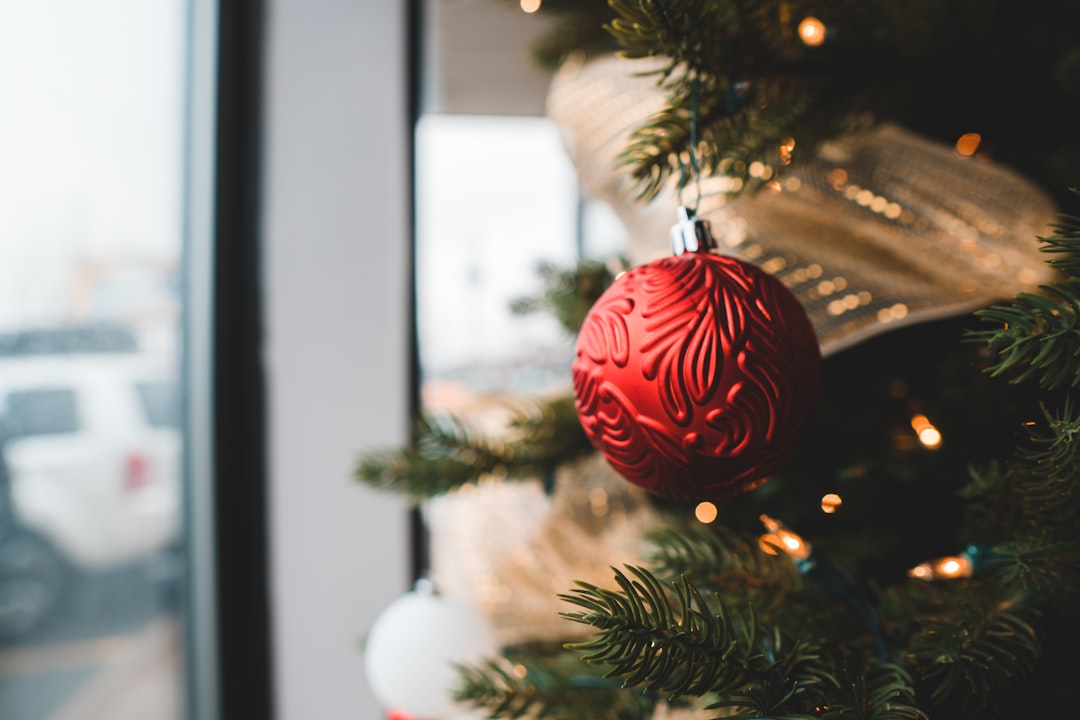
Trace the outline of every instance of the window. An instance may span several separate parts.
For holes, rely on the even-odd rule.
[[[186,300],[179,281],[184,266],[189,100],[189,60],[214,46],[193,43],[189,33],[199,0],[50,0],[0,4],[0,235],[0,403],[11,436],[2,448],[4,513],[0,513],[0,708],[4,720],[118,719],[128,717],[179,720],[187,715],[186,642],[185,577],[179,570],[186,539],[182,432],[149,430],[138,416],[141,401],[153,425],[176,427],[175,401],[157,385],[134,389],[148,377],[178,383],[185,343],[180,326]],[[139,368],[152,365],[156,372],[148,376]]]
[[[76,395],[73,389],[41,389],[10,392],[7,398],[7,427],[9,438],[72,433],[78,431],[78,421],[76,409]]]
[[[180,414],[178,388],[177,382],[142,382],[135,385],[140,402],[141,408],[149,425],[156,428],[177,428],[180,424]]]
[[[548,312],[516,317],[511,310],[515,300],[543,294],[538,268],[543,262],[566,268],[575,263],[578,202],[576,181],[555,127],[544,118],[428,114],[421,118],[417,131],[418,179],[417,273],[419,344],[426,395],[434,401],[457,388],[476,392],[507,391],[540,393],[563,381],[572,350],[568,337]]]

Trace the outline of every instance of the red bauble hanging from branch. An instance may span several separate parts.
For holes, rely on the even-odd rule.
[[[813,328],[800,302],[777,280],[753,265],[708,251],[714,246],[706,224],[680,208],[684,220],[671,230],[676,255],[639,266],[619,278],[593,306],[579,334],[573,370],[574,388],[579,418],[592,443],[627,480],[655,494],[684,502],[721,499],[756,488],[789,458],[818,404],[821,356]]]

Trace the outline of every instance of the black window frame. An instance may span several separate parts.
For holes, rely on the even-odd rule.
[[[274,714],[273,669],[270,599],[264,373],[259,354],[262,343],[261,261],[260,234],[264,76],[265,0],[219,0],[218,27],[214,193],[212,309],[213,437],[216,621],[219,718],[272,718]]]

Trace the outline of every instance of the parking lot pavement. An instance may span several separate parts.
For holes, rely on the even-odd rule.
[[[75,673],[77,683],[59,706],[50,708],[43,720],[181,720],[183,695],[178,627],[175,619],[163,618],[151,622],[136,634],[108,636],[73,642],[14,649],[0,653],[0,676],[61,677]]]

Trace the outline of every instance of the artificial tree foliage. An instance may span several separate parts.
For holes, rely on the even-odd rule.
[[[490,717],[646,719],[679,709],[709,717],[851,720],[954,720],[1075,715],[1077,703],[1070,686],[1080,662],[1080,410],[1074,397],[1080,385],[1080,220],[1067,212],[1041,246],[1059,281],[967,316],[890,331],[824,360],[822,407],[795,457],[761,488],[718,504],[715,523],[690,521],[691,507],[656,498],[664,522],[650,533],[640,562],[612,569],[610,588],[584,582],[563,592],[566,624],[592,630],[584,642],[573,632],[503,649],[502,656],[462,671],[457,698]],[[545,39],[544,56],[555,63],[574,51],[609,52],[600,35],[617,42],[627,57],[667,57],[656,74],[668,96],[668,106],[635,133],[623,157],[645,200],[666,185],[692,182],[696,173],[744,175],[753,159],[782,168],[852,129],[889,119],[950,143],[963,132],[979,131],[994,159],[1017,168],[1055,194],[1066,210],[1076,207],[1080,167],[1080,5],[1062,0],[1038,0],[1022,7],[1002,1],[617,0],[566,4],[548,0],[543,7],[564,16],[559,31]],[[557,466],[591,452],[568,394],[520,408],[508,437],[488,438],[456,417],[423,417],[411,448],[370,454],[357,468],[360,480],[419,501],[495,473],[505,481],[549,479]],[[571,332],[613,277],[606,265],[587,261],[576,269],[543,268],[545,295],[518,302],[520,312],[549,308]],[[791,557],[761,542],[763,514],[780,519],[810,545],[808,558]],[[927,581],[908,575],[912,567],[946,555],[971,561],[971,576]],[[909,422],[915,412],[932,416],[945,441],[930,450],[914,440]],[[824,21],[826,44],[813,48],[797,40],[797,23],[810,14]],[[843,507],[829,515],[819,509],[823,493],[842,495]],[[776,150],[791,138],[796,149],[786,161]]]
[[[819,417],[802,454],[762,489],[720,505],[720,519],[710,526],[687,520],[685,508],[657,500],[670,519],[651,534],[641,565],[613,570],[618,591],[585,584],[566,592],[567,619],[596,628],[596,636],[559,652],[563,639],[507,650],[504,658],[464,670],[458,697],[495,716],[650,718],[659,703],[695,704],[725,717],[832,718],[1011,717],[1010,713],[1064,711],[1059,685],[1070,677],[1080,639],[1080,542],[1074,534],[1080,508],[1080,416],[1072,399],[1077,377],[1029,373],[1030,359],[1044,355],[1074,359],[1071,332],[1030,332],[1024,356],[1014,359],[1016,327],[1040,327],[1037,318],[1075,315],[1071,299],[1049,290],[1036,303],[1025,297],[980,311],[981,321],[943,324],[950,350],[937,366],[867,373],[865,381],[851,374],[849,364],[874,354],[841,354],[835,377],[826,372],[826,396],[839,399]],[[418,448],[439,447],[434,456],[418,461],[413,449],[380,455],[384,473],[417,499],[478,478],[500,462],[508,480],[540,477],[557,462],[586,452],[566,406],[562,426],[522,418],[519,463],[505,446],[488,447],[452,422],[425,425]],[[917,387],[923,374],[954,383],[952,400],[932,382],[916,390],[938,400],[937,414],[949,417],[948,406],[981,432],[999,425],[1017,442],[1006,450],[999,435],[978,437],[945,454],[891,445],[887,427],[879,443],[857,448],[842,428],[869,425],[862,414],[852,419],[849,403],[867,400],[866,388],[895,386],[894,371]],[[758,520],[765,508],[783,517],[815,546],[810,569],[760,548]],[[970,544],[982,549],[974,577],[932,582],[907,577],[906,570],[921,560],[957,552]],[[835,488],[859,511],[831,516],[817,512],[812,499]],[[1044,242],[1052,258],[1080,245],[1080,231],[1068,222]],[[1003,392],[991,396],[1001,412],[972,415],[970,391],[981,394],[987,382]],[[454,482],[423,487],[441,454],[454,455]],[[896,332],[868,342],[886,356],[912,337]],[[972,375],[966,386],[958,382],[956,356]],[[1065,261],[1063,285],[1074,283],[1077,266]],[[369,482],[379,483],[375,463],[364,469]],[[578,439],[569,454],[562,433]]]
[[[539,12],[558,19],[552,30],[539,39],[536,50],[551,66],[574,55],[617,51],[630,58],[657,57],[666,59],[653,73],[668,93],[668,106],[638,129],[624,156],[643,198],[653,197],[673,175],[681,185],[690,181],[691,107],[698,105],[697,155],[705,172],[727,174],[744,180],[740,191],[752,191],[762,184],[746,171],[754,160],[772,163],[778,172],[813,155],[821,143],[876,122],[889,121],[952,144],[963,132],[981,133],[986,153],[1044,181],[1048,191],[1060,197],[1080,182],[1080,33],[1080,6],[1070,0],[1035,0],[1022,6],[1008,0],[589,0],[564,2],[546,1]],[[798,23],[813,16],[826,26],[826,43],[811,47],[797,40]],[[777,152],[793,138],[796,142],[790,155]]]

